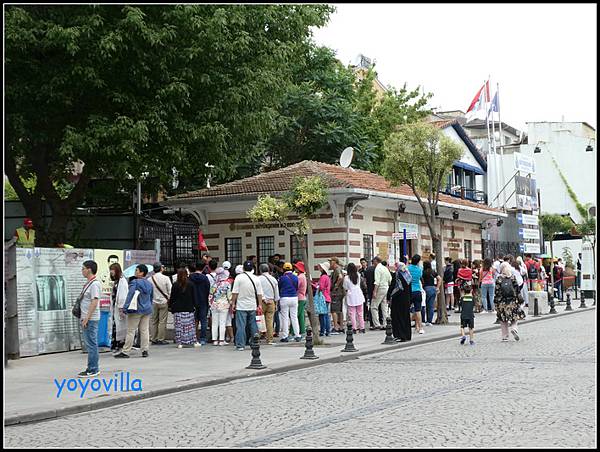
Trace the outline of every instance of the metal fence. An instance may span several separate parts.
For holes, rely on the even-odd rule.
[[[160,239],[160,252],[161,262],[166,268],[167,272],[175,272],[175,266],[181,262],[195,262],[198,258],[197,240],[198,238],[198,225],[191,223],[157,220],[146,218],[140,218],[139,230],[140,244],[143,248],[149,246],[153,246],[155,239]]]
[[[522,255],[518,242],[494,241],[482,240],[482,247],[483,257],[485,258],[489,257],[489,258],[493,259],[501,254],[504,255],[510,254],[514,256]]]

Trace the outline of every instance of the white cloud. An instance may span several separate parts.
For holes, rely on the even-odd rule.
[[[596,127],[597,41],[596,4],[344,4],[337,7],[327,27],[314,31],[315,42],[335,49],[340,60],[346,65],[361,53],[375,60],[380,81],[400,88],[406,81],[410,89],[420,85],[435,95],[430,105],[446,110],[459,109],[465,110],[484,80],[491,74],[494,95],[496,83],[500,83],[501,120],[524,130],[526,121],[561,121],[563,114],[566,121],[585,121]]]

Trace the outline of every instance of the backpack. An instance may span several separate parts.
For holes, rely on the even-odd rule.
[[[509,301],[516,299],[515,289],[514,288],[512,279],[510,278],[503,277],[500,283],[500,292],[501,296],[505,301]]]
[[[538,269],[535,264],[531,264],[528,269],[527,272],[527,276],[529,280],[537,280],[539,275]]]

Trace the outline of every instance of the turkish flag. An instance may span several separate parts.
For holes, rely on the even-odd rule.
[[[198,250],[201,251],[208,251],[208,248],[205,241],[202,233],[201,230],[198,230]]]

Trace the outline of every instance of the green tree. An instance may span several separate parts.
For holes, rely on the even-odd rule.
[[[65,239],[67,223],[74,209],[85,198],[91,179],[112,179],[116,189],[130,189],[146,172],[165,187],[171,183],[172,168],[178,169],[181,181],[205,180],[207,163],[214,164],[213,178],[216,183],[235,177],[265,151],[265,144],[276,130],[279,106],[291,83],[296,59],[302,58],[310,41],[310,27],[324,26],[333,8],[323,5],[157,5],[133,6],[111,5],[39,5],[35,6],[7,6],[5,17],[5,172],[34,224],[41,225],[41,205],[45,199],[54,214],[49,229],[39,231],[39,243],[52,244]],[[69,182],[70,165],[79,159],[86,163],[78,182]],[[36,186],[29,190],[21,181],[36,178]],[[65,188],[63,195],[57,191],[57,185]]]
[[[305,264],[306,276],[308,283],[308,301],[306,308],[314,335],[314,341],[317,345],[321,343],[318,334],[320,329],[319,318],[315,313],[312,290],[310,283],[311,279],[307,251],[307,235],[310,231],[309,219],[326,204],[327,200],[326,184],[319,176],[305,178],[296,177],[289,192],[284,195],[282,201],[269,195],[260,196],[254,207],[248,211],[248,215],[252,222],[263,225],[275,222],[281,227],[289,231],[299,242],[302,256],[302,260]],[[297,215],[298,219],[294,226],[290,226],[288,221],[291,213]]]
[[[385,143],[384,148],[385,157],[382,169],[382,174],[394,187],[406,184],[410,186],[421,207],[429,229],[438,270],[443,268],[441,230],[437,215],[440,191],[447,175],[451,170],[453,162],[462,156],[462,150],[460,146],[442,133],[440,129],[430,124],[423,122],[419,122],[401,126],[397,132],[391,134]],[[439,322],[445,325],[448,321],[447,314],[443,300],[437,300],[440,308]]]
[[[589,213],[592,204],[588,204],[584,207],[585,215],[583,221],[575,226],[576,231],[584,238],[582,239],[589,241],[592,248],[593,260],[593,265],[594,275],[596,275],[596,262],[595,258],[596,244],[596,218]]]
[[[568,233],[571,229],[573,225],[572,221],[567,217],[557,214],[542,214],[540,217],[540,222],[542,229],[543,239],[550,242],[551,268],[550,267],[551,287],[554,288],[554,276],[553,272],[554,264],[554,259],[553,246],[554,236],[559,233]]]

